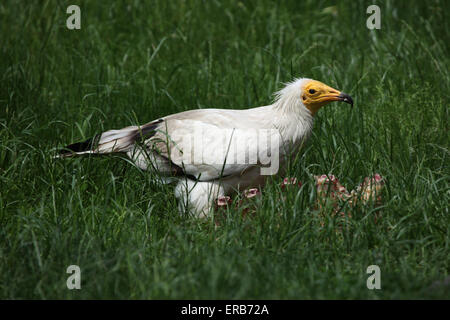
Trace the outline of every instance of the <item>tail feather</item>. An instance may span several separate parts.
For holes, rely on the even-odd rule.
[[[70,157],[72,156],[90,154],[98,154],[121,153],[129,151],[133,147],[136,142],[149,138],[155,134],[158,124],[164,120],[160,119],[138,127],[140,126],[131,126],[118,130],[110,130],[81,142],[71,144],[60,150],[56,158]]]
[[[78,155],[90,153],[93,153],[94,146],[96,145],[101,136],[102,135],[97,135],[93,137],[81,142],[71,144],[58,151],[58,155],[56,156],[57,158],[62,157],[69,157],[74,155]]]

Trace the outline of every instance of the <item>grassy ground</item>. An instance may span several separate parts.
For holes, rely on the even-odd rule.
[[[366,9],[373,1],[349,1],[336,4],[325,1],[256,2],[182,1],[81,1],[81,30],[66,29],[66,8],[73,1],[2,1],[0,8],[0,222],[0,298],[142,298],[146,299],[197,298],[239,299],[248,298],[290,299],[329,298],[449,298],[450,289],[442,283],[449,275],[450,231],[449,206],[449,17],[449,1],[411,2],[377,2],[381,9],[381,30],[366,29]],[[281,83],[300,76],[315,78],[351,94],[356,103],[353,111],[345,104],[333,104],[318,112],[313,135],[290,174],[303,181],[305,187],[280,195],[278,178],[268,185],[254,219],[241,219],[239,212],[233,212],[221,227],[179,216],[171,187],[156,187],[148,175],[118,158],[90,158],[56,161],[50,158],[52,148],[90,137],[104,129],[119,128],[192,108],[244,108],[268,104]],[[340,232],[331,216],[323,228],[312,205],[314,197],[312,174],[333,173],[350,189],[375,171],[387,178],[383,207],[364,206],[353,209],[350,227]],[[66,268],[73,263],[81,267],[82,290],[68,290]],[[373,264],[380,265],[382,290],[368,290],[366,268]],[[382,218],[376,225],[372,219],[377,210],[382,210]]]

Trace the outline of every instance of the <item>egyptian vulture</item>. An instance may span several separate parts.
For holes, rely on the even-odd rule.
[[[59,151],[58,157],[69,157],[78,155],[124,153],[141,169],[157,171],[158,180],[163,183],[176,182],[175,192],[180,212],[189,212],[198,217],[205,217],[210,214],[214,204],[214,199],[252,187],[262,187],[268,176],[275,174],[282,174],[290,157],[295,155],[309,136],[312,130],[314,116],[321,107],[333,101],[341,101],[354,105],[351,97],[316,80],[300,78],[289,83],[275,94],[274,102],[270,105],[242,110],[222,109],[196,109],[166,116],[140,126],[131,126],[117,130],[109,130],[83,142],[71,144]]]

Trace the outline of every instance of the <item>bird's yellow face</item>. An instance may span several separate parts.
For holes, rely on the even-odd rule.
[[[304,84],[302,90],[302,94],[301,98],[304,105],[311,113],[313,115],[323,106],[333,101],[342,101],[351,104],[353,107],[353,99],[349,95],[339,91],[326,85],[325,84],[315,80],[310,80]]]

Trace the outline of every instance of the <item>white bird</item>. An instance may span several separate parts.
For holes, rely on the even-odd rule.
[[[214,205],[214,199],[251,187],[262,187],[269,175],[282,173],[290,156],[295,156],[312,131],[314,116],[321,107],[333,101],[342,101],[354,105],[351,97],[318,81],[300,77],[289,83],[275,94],[275,101],[270,105],[242,110],[222,109],[197,109],[169,115],[140,126],[131,126],[118,130],[109,130],[83,142],[72,144],[60,151],[59,157],[68,157],[77,155],[121,153],[126,154],[140,169],[157,171],[163,183],[176,181],[175,194],[179,204],[179,212],[190,212],[199,217],[209,216]]]

